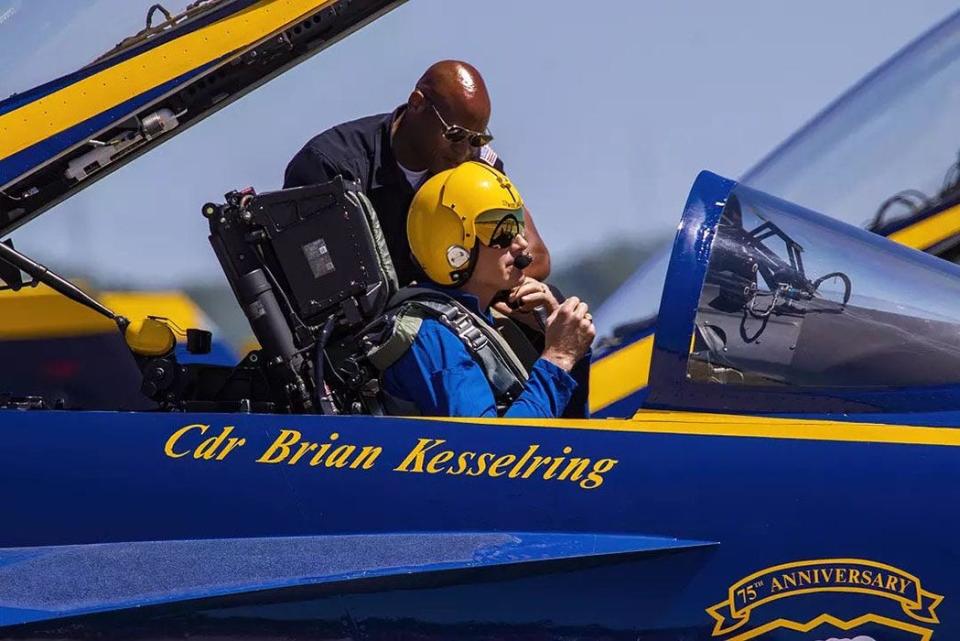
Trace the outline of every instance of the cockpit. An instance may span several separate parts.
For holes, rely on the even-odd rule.
[[[645,407],[751,413],[932,411],[960,409],[960,267],[740,184],[703,171],[691,190],[667,267]],[[377,413],[375,378],[366,367],[357,343],[396,286],[370,204],[350,186],[339,182],[273,193],[233,192],[224,204],[207,204],[201,209],[209,224],[213,249],[261,347],[233,366],[179,363],[161,319],[149,318],[139,326],[114,315],[143,374],[141,392],[167,411]],[[0,247],[3,281],[21,285],[21,271],[105,315],[99,303],[6,245]],[[187,343],[203,351],[210,337],[187,331]],[[76,409],[85,409],[84,399],[74,399]]]

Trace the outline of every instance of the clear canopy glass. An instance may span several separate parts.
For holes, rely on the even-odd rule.
[[[888,198],[903,190],[918,190],[927,197],[935,197],[953,177],[960,145],[960,25],[960,11],[930,31],[857,84],[741,178],[741,182],[855,225],[868,225]],[[901,208],[898,213],[909,213],[909,208]]]
[[[728,198],[713,240],[707,271],[700,295],[686,376],[692,381],[732,385],[779,385],[833,387],[874,387],[940,385],[960,382],[960,269],[956,266],[751,189],[739,184]]]

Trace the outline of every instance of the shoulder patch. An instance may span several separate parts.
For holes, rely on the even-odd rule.
[[[495,167],[498,158],[498,154],[493,149],[490,145],[485,145],[480,148],[478,155],[479,159],[489,165]]]

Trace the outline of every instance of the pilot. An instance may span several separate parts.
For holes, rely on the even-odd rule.
[[[297,153],[286,168],[284,189],[329,181],[338,175],[358,182],[375,207],[401,286],[422,277],[411,257],[405,230],[407,213],[416,189],[430,176],[472,159],[482,161],[502,171],[503,163],[489,145],[493,138],[487,127],[491,111],[491,103],[483,78],[474,67],[464,62],[447,60],[435,63],[422,76],[406,102],[392,112],[363,118],[336,126],[314,137]],[[526,236],[534,263],[526,270],[529,276],[545,281],[550,271],[550,255],[533,224],[529,211],[525,211]]]
[[[588,351],[596,333],[586,304],[573,296],[560,303],[548,287],[518,268],[518,260],[529,248],[525,211],[520,194],[505,175],[485,163],[470,161],[432,176],[417,192],[411,204],[406,229],[414,259],[429,279],[415,288],[402,289],[388,316],[389,328],[379,335],[388,337],[367,355],[382,373],[381,380],[391,414],[478,417],[493,416],[550,418],[561,416],[578,386],[588,384],[571,376]],[[497,333],[490,305],[501,291],[510,291],[529,327],[540,331],[539,352],[528,339],[529,331]]]

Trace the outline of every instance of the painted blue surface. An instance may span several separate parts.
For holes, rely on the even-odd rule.
[[[49,546],[0,550],[0,622],[9,625],[97,612],[233,594],[247,591],[350,582],[372,582],[387,577],[405,577],[407,585],[415,585],[427,574],[468,570],[508,568],[527,573],[548,571],[591,557],[621,557],[632,560],[639,555],[714,546],[710,543],[650,537],[580,534],[479,533],[419,533],[146,542],[69,546]],[[45,576],[45,591],[34,589],[37,574]]]
[[[104,615],[27,626],[14,631],[14,638],[57,634],[56,638],[283,639],[382,641],[402,639],[444,640],[559,639],[602,640],[699,639],[709,637],[708,625],[667,627],[674,621],[671,596],[683,591],[691,576],[710,554],[710,550],[693,549],[672,554],[633,556],[620,555],[573,563],[528,564],[515,571],[510,568],[427,573],[414,576],[367,580],[353,584],[299,588],[265,594],[206,599],[180,605],[146,607]]]
[[[0,414],[5,446],[0,451],[0,486],[18,488],[4,499],[5,528],[0,531],[0,548],[100,543],[411,532],[558,532],[647,536],[720,543],[691,565],[683,554],[656,561],[660,598],[670,601],[656,612],[630,617],[623,611],[591,615],[604,621],[632,620],[635,629],[679,628],[701,632],[687,638],[710,638],[706,608],[723,600],[729,585],[762,568],[807,559],[860,558],[892,565],[918,576],[927,588],[946,597],[936,638],[953,638],[960,630],[955,604],[960,586],[950,560],[955,556],[948,533],[958,531],[960,516],[949,507],[960,477],[960,451],[956,447],[608,431],[596,420],[596,429],[551,429],[416,420],[349,417],[153,414],[6,411]],[[535,444],[538,454],[578,456],[617,459],[599,486],[588,490],[569,480],[458,475],[396,470],[420,439],[445,439],[438,449],[520,455]],[[302,439],[343,444],[375,445],[384,449],[370,470],[256,462],[285,428],[299,430]],[[163,445],[178,428],[195,423],[211,425],[203,439],[230,425],[247,442],[220,461],[166,456]],[[813,600],[797,596],[767,610],[800,617],[814,607],[847,617],[865,607],[892,615],[885,599],[823,594]],[[652,587],[634,584],[640,562],[626,575],[606,576],[629,601]],[[195,448],[203,438],[195,429],[172,447],[175,454]],[[960,426],[960,415],[939,415],[940,422]],[[664,588],[683,566],[683,584]]]

